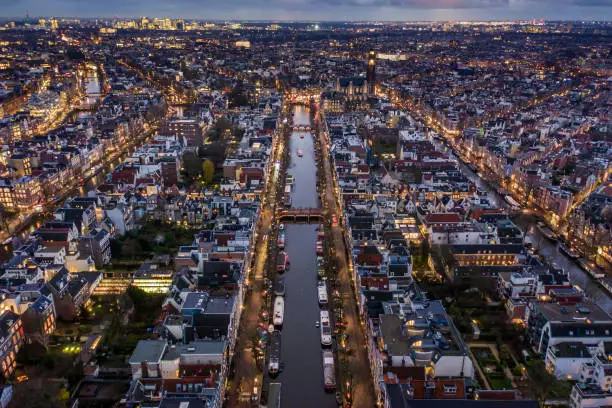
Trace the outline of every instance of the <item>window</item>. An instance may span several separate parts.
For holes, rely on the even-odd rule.
[[[445,385],[444,384],[443,389],[444,394],[456,394],[457,389],[456,385]]]

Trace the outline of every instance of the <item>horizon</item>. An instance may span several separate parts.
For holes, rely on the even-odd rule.
[[[612,23],[612,19],[591,19],[587,18],[579,19],[547,19],[534,17],[521,19],[468,19],[410,20],[372,20],[350,19],[345,20],[307,19],[266,19],[244,18],[212,18],[175,16],[146,14],[141,15],[117,15],[113,16],[95,15],[85,15],[81,16],[71,15],[40,15],[18,16],[0,16],[0,21],[9,21],[22,22],[34,19],[49,19],[53,18],[61,20],[118,20],[147,18],[160,19],[164,19],[168,18],[174,20],[178,19],[186,21],[211,22],[238,22],[261,23],[297,24],[316,23],[325,23],[329,24],[336,23],[344,24],[351,23],[373,23],[371,24],[398,23],[423,23],[427,24],[432,23],[451,23],[455,24],[472,23],[529,23],[535,20],[546,24],[555,23]]]

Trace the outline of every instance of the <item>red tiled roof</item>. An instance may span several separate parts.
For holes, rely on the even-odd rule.
[[[429,224],[442,223],[459,223],[463,222],[463,221],[459,214],[453,213],[434,213],[432,214],[428,214],[425,219],[425,223]]]

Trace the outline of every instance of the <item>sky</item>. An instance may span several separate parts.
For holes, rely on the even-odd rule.
[[[119,17],[135,17],[139,16],[181,18],[253,20],[311,20],[332,21],[355,20],[391,20],[395,21],[428,20],[522,20],[534,18],[552,20],[612,20],[612,0],[101,0],[0,0],[0,17],[23,17],[28,12],[30,16]]]

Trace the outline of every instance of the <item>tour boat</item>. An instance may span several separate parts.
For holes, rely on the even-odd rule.
[[[269,351],[270,357],[268,366],[269,374],[273,376],[279,373],[280,367],[281,343],[281,334],[278,330],[271,333],[269,341]]]
[[[320,310],[320,320],[321,324],[320,328],[321,334],[321,344],[324,346],[330,346],[332,343],[332,331],[329,316],[329,312],[326,310]]]
[[[278,327],[282,326],[284,317],[284,300],[282,296],[277,296],[275,299],[273,317],[273,322],[276,327]]]
[[[297,153],[298,157],[303,157],[303,153],[302,149],[297,149]]]
[[[334,357],[332,352],[328,350],[324,350],[322,353],[323,366],[324,382],[324,386],[326,390],[336,390],[335,368]]]
[[[280,224],[279,225],[279,230],[284,230],[284,224],[282,223]]]

